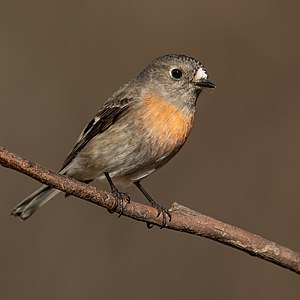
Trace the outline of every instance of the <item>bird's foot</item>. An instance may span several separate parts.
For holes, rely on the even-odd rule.
[[[121,216],[123,212],[124,206],[125,204],[130,202],[130,196],[128,193],[120,192],[117,188],[113,187],[111,191],[115,199],[115,204],[113,208],[111,209],[107,209],[109,213],[110,213],[118,212],[119,214],[118,218],[119,217]]]
[[[169,210],[165,208],[157,203],[153,201],[152,203],[151,201],[151,206],[157,209],[158,212],[157,215],[158,218],[161,214],[162,216],[162,223],[160,227],[161,229],[165,227],[166,227],[167,219],[168,216],[170,222],[172,218],[172,216]],[[153,226],[152,224],[148,223],[147,222],[147,227],[150,228],[154,227]]]

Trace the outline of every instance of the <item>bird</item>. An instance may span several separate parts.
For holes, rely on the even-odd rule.
[[[107,180],[116,201],[114,209],[122,212],[124,201],[130,202],[130,197],[128,193],[120,192],[118,186],[135,185],[157,211],[157,217],[162,216],[162,227],[166,226],[168,217],[171,222],[171,213],[163,206],[154,200],[142,185],[141,181],[167,163],[184,145],[193,127],[198,97],[204,89],[212,89],[217,86],[208,79],[208,73],[202,63],[190,56],[182,54],[167,54],[154,59],[141,73],[117,89],[108,99],[82,131],[73,148],[67,156],[59,173],[88,184],[94,180]],[[11,214],[22,220],[26,220],[61,191],[46,185],[44,185],[26,198],[15,207]]]

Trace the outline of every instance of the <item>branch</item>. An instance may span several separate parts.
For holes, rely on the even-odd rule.
[[[300,253],[287,248],[254,234],[217,220],[192,210],[177,203],[173,203],[170,209],[172,216],[172,221],[167,223],[166,228],[208,238],[243,251],[249,254],[263,259],[300,274]],[[54,172],[36,163],[27,160],[11,152],[0,146],[0,164],[4,167],[10,168],[27,175],[43,183],[67,193],[108,209],[112,209],[115,204],[115,200],[112,194],[105,191],[98,190],[94,187],[80,182],[73,179]],[[161,226],[161,219],[157,217],[157,210],[151,207],[132,201],[124,206],[123,215],[135,220]]]

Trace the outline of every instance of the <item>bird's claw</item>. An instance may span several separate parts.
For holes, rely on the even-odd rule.
[[[116,189],[115,189],[111,191],[115,199],[115,204],[113,208],[109,209],[107,209],[109,213],[110,213],[118,212],[119,214],[118,218],[119,217],[122,215],[124,207],[124,202],[130,203],[130,195],[127,193],[121,192]]]
[[[158,218],[161,214],[162,216],[162,223],[160,227],[160,229],[166,227],[167,221],[166,215],[169,219],[170,222],[172,218],[172,216],[169,210],[160,205],[156,203],[154,204],[153,202],[152,207],[153,207],[157,209],[158,212],[157,215]],[[153,225],[149,223],[147,223],[147,226],[149,229],[153,227]]]

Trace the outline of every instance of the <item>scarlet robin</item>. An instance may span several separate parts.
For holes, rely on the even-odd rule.
[[[158,216],[162,213],[162,226],[166,226],[166,215],[171,216],[169,212],[149,195],[141,184],[141,180],[148,176],[168,162],[181,148],[189,135],[193,125],[197,99],[204,88],[215,88],[214,84],[208,80],[207,71],[201,63],[193,58],[185,55],[166,55],[156,59],[135,78],[122,86],[109,98],[95,116],[87,125],[79,137],[74,147],[65,160],[60,173],[81,181],[88,183],[96,179],[102,180],[106,178],[116,199],[117,206],[122,212],[123,200],[129,200],[129,195],[119,191],[115,184],[135,184],[153,206],[158,209]],[[44,185],[25,199],[13,210],[12,214],[24,220],[28,218],[39,208],[61,191]]]

